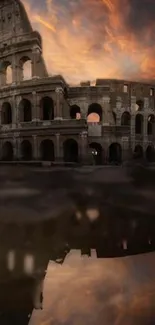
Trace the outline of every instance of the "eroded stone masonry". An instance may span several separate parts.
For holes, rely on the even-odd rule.
[[[33,30],[23,5],[19,0],[0,0],[0,160],[9,160],[69,162],[78,162],[86,164],[99,164],[120,163],[131,158],[145,158],[150,162],[154,161],[155,123],[155,85],[127,81],[123,80],[97,79],[95,85],[86,82],[77,87],[70,87],[61,75],[49,77],[42,53],[42,40],[40,34]]]

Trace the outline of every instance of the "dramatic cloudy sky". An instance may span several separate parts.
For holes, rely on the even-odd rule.
[[[155,254],[153,253],[131,257],[110,259],[85,258],[81,259],[79,251],[71,251],[66,258],[64,265],[57,265],[51,262],[49,265],[44,290],[44,307],[42,311],[34,311],[29,325],[102,325],[151,325],[155,324],[155,283],[154,279],[155,267]]]
[[[43,38],[44,53],[49,73],[52,74],[62,73],[69,83],[76,83],[82,80],[93,80],[97,77],[102,78],[108,77],[113,78],[142,79],[154,79],[155,73],[155,0],[36,0],[22,0],[25,5],[34,28],[39,30]]]

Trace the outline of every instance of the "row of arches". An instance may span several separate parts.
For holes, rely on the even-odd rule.
[[[108,161],[105,156],[105,152],[100,143],[93,142],[89,144],[89,149],[92,159],[92,163],[96,165],[101,165],[107,162],[111,164],[121,164],[122,160],[122,146],[118,143],[113,143],[109,146],[108,155]],[[79,163],[79,145],[75,139],[66,139],[63,144],[63,158],[64,162],[72,162]],[[45,139],[40,143],[39,152],[40,160],[45,161],[55,161],[55,149],[53,141],[49,139]],[[146,150],[145,155],[144,154],[142,146],[136,144],[133,154],[133,159],[142,159],[145,157],[150,162],[155,161],[155,150],[153,146],[149,145]],[[20,147],[20,154],[21,160],[28,161],[33,160],[33,148],[32,143],[28,140],[22,140]],[[5,161],[10,161],[14,159],[14,155],[13,146],[11,142],[7,141],[2,145],[1,159]]]
[[[88,107],[87,117],[87,121],[90,122],[98,122],[102,121],[103,116],[102,109],[101,105],[100,105],[96,103],[92,104]],[[135,118],[135,133],[138,134],[142,134],[143,132],[143,126],[144,118],[142,114],[138,113],[137,114]],[[147,134],[149,135],[153,134],[155,125],[155,116],[152,114],[150,114],[147,119]],[[70,109],[70,117],[73,119],[78,119],[82,116],[81,115],[80,107],[76,105],[72,105]],[[129,112],[123,112],[122,116],[121,117],[121,126],[126,126],[130,127],[131,123],[131,116]],[[114,124],[116,124],[116,116],[115,112],[112,112],[113,116]]]
[[[54,103],[51,97],[46,96],[41,99],[39,104],[40,108],[40,120],[54,120]],[[32,105],[30,100],[26,99],[22,99],[19,105],[19,122],[28,122],[32,121]],[[4,102],[2,106],[1,115],[1,124],[12,124],[12,108],[10,102]],[[87,118],[88,122],[93,120],[95,114],[99,114],[99,120],[102,119],[102,107],[98,104],[91,104],[88,109]],[[143,134],[143,127],[144,119],[142,114],[137,114],[135,120],[135,134]],[[154,132],[155,122],[155,117],[153,114],[149,114],[147,122],[147,134],[151,136]],[[80,108],[74,104],[70,109],[70,117],[73,119],[80,119],[81,117]],[[121,126],[130,126],[131,120],[131,116],[129,112],[124,112],[121,117]],[[113,111],[113,116],[116,123],[116,116]]]
[[[41,120],[53,120],[54,118],[54,103],[52,98],[48,97],[43,97],[40,102],[40,116]],[[20,102],[18,107],[19,111],[19,121],[22,122],[28,122],[32,121],[32,105],[30,100],[26,99],[22,99]],[[4,124],[11,124],[12,122],[12,107],[10,103],[9,102],[5,102],[2,104],[1,117],[1,123]]]
[[[78,162],[79,153],[78,144],[74,139],[67,139],[63,144],[63,156],[64,162]],[[55,150],[53,141],[49,139],[44,139],[40,144],[39,150],[40,160],[47,161],[54,161],[55,159]],[[27,140],[23,140],[21,143],[20,148],[20,152],[21,160],[28,161],[34,160],[33,159],[33,147],[31,141]],[[7,141],[3,144],[1,154],[1,159],[5,161],[12,161],[14,158],[14,152],[12,143],[8,141]]]
[[[24,57],[20,58],[18,65],[17,65],[19,70],[18,72],[18,76],[20,73],[20,81],[22,81],[32,79],[32,63],[31,59],[27,56],[22,56]],[[3,76],[4,78],[3,83],[6,84],[11,84],[13,81],[13,69],[12,65],[10,61],[4,61],[1,66],[1,68],[3,72]]]

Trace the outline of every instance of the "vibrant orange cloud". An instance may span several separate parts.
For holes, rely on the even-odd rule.
[[[155,76],[154,68],[155,42],[153,43],[155,28],[154,17],[151,12],[153,11],[154,5],[151,0],[142,0],[140,6],[138,0],[124,0],[122,5],[122,0],[73,0],[67,1],[57,0],[46,0],[44,5],[34,5],[34,0],[23,1],[34,29],[38,30],[42,36],[43,42],[44,57],[48,68],[49,74],[62,74],[69,83],[77,83],[82,80],[93,80],[96,78],[117,78],[134,79],[149,78],[153,79]]]

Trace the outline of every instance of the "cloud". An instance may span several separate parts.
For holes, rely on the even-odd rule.
[[[123,0],[112,0],[52,0],[40,1],[36,7],[35,0],[23,1],[34,29],[37,29],[41,33],[43,40],[44,55],[48,70],[50,74],[62,74],[68,82],[78,82],[82,80],[93,80],[96,78],[113,78],[136,79],[148,78],[153,79],[155,76],[155,65],[154,61],[155,49],[155,18],[155,4],[153,0]]]
[[[81,258],[79,251],[71,251],[62,266],[53,263],[49,263],[47,275],[45,282],[44,310],[40,312],[35,311],[29,325],[53,324],[60,325],[86,325],[98,325],[104,322],[107,325],[130,325],[135,324],[139,325],[150,324],[154,324],[155,318],[155,290],[154,271],[155,267],[154,258],[154,253],[123,258],[105,259],[89,258],[85,257]]]

